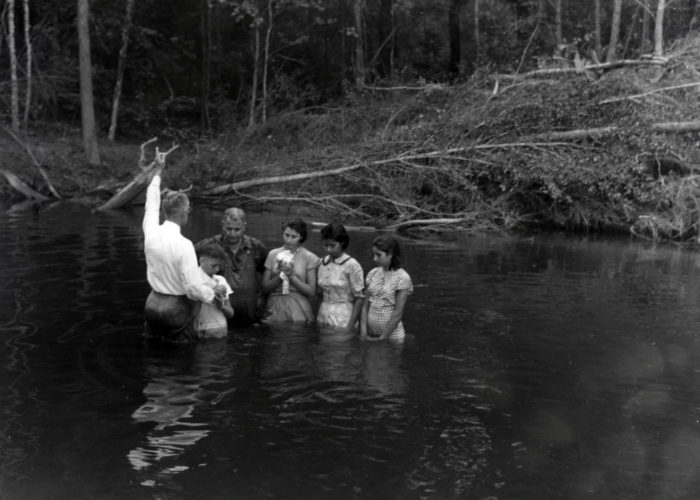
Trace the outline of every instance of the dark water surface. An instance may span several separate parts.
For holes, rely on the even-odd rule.
[[[404,316],[408,336],[402,346],[328,337],[306,327],[270,329],[258,326],[188,349],[154,349],[142,341],[142,307],[147,293],[139,211],[96,214],[75,205],[57,204],[35,213],[0,214],[0,498],[15,499],[487,499],[610,498],[651,499],[700,498],[700,258],[692,251],[634,241],[552,237],[470,238],[448,243],[403,241],[407,268],[416,286]],[[280,216],[251,216],[248,230],[272,247],[280,242]],[[218,232],[220,211],[200,209],[184,232],[194,240]],[[350,250],[368,271],[371,264],[368,246],[374,233],[353,233]],[[320,254],[319,234],[313,232],[306,246]]]

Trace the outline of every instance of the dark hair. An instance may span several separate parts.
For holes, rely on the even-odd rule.
[[[226,259],[226,255],[225,251],[219,244],[215,243],[209,243],[197,249],[197,254],[198,258],[205,256],[221,261],[223,261]]]
[[[166,218],[171,218],[176,215],[183,213],[189,202],[188,196],[185,193],[178,192],[174,193],[168,193],[163,199],[161,203],[161,207]]]
[[[321,236],[322,240],[333,240],[339,243],[344,251],[348,247],[349,243],[349,237],[343,225],[336,223],[331,223],[321,228]]]
[[[299,218],[295,218],[290,220],[285,223],[284,228],[288,228],[292,229],[297,232],[300,236],[300,244],[307,240],[307,224],[303,219]]]
[[[371,246],[376,248],[381,251],[391,255],[391,260],[389,268],[391,270],[401,269],[401,255],[399,243],[395,238],[388,236],[380,236],[374,239]]]

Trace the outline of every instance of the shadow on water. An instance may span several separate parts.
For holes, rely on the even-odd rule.
[[[700,495],[700,406],[698,325],[700,321],[700,260],[694,252],[636,242],[546,236],[534,238],[471,238],[450,242],[402,241],[408,270],[416,287],[404,315],[408,334],[403,344],[371,343],[306,326],[252,327],[190,348],[162,349],[143,343],[142,308],[147,292],[139,210],[94,215],[82,207],[58,203],[43,208],[0,215],[0,399],[0,498],[201,498],[283,498],[287,499],[444,498],[540,499],[545,498],[691,499]],[[280,238],[281,217],[251,215],[248,230],[273,248]],[[200,209],[185,234],[195,240],[218,232],[221,211]],[[350,253],[369,271],[371,233],[351,234]],[[318,233],[313,231],[306,246],[322,255]]]

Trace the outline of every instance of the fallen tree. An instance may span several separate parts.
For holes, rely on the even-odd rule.
[[[141,144],[140,151],[139,166],[141,170],[133,179],[132,181],[120,190],[107,201],[95,210],[102,211],[120,208],[131,203],[136,197],[143,193],[158,169],[164,167],[167,156],[177,148],[177,145],[173,145],[168,151],[160,152],[156,146],[154,160],[146,165],[146,158],[145,147],[158,140],[156,138],[152,138]]]

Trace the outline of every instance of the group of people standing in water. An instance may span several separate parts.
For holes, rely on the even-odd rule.
[[[229,329],[258,323],[271,324],[300,323],[317,324],[321,330],[333,329],[350,335],[357,333],[365,339],[402,339],[405,334],[401,320],[406,302],[413,289],[411,278],[402,267],[400,246],[395,238],[388,236],[375,237],[371,247],[375,267],[365,275],[360,263],[348,254],[349,236],[344,226],[335,222],[320,229],[322,245],[327,254],[322,259],[303,246],[309,234],[305,220],[297,218],[285,222],[282,233],[283,245],[268,252],[262,241],[245,234],[246,216],[240,208],[229,208],[223,213],[221,233],[194,244],[182,235],[180,228],[188,221],[190,206],[187,194],[179,192],[168,192],[161,198],[161,175],[158,169],[148,188],[143,224],[147,277],[151,290],[145,304],[146,332],[150,337],[172,342],[192,342],[202,338],[226,336]],[[317,297],[322,298],[318,308],[314,307]],[[165,220],[159,225],[160,211]]]

